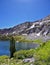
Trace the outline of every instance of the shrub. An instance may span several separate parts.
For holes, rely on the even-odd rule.
[[[17,52],[14,53],[14,58],[19,59],[25,59],[23,58],[33,57],[34,51],[34,49],[29,49],[31,50],[21,50]]]
[[[50,61],[50,41],[48,41],[44,43],[42,47],[40,47],[38,51],[35,52],[34,56],[37,61],[40,60],[42,62],[49,63]]]

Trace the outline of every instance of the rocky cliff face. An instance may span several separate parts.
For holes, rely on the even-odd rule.
[[[42,19],[38,20],[34,22],[26,22],[13,27],[8,29],[0,29],[0,34],[5,35],[12,35],[25,34],[33,34],[31,33],[38,35],[36,36],[44,35],[48,35],[49,34],[50,36],[50,15]]]
[[[30,28],[28,28],[29,33],[36,33],[37,36],[42,35],[46,35],[50,34],[50,16],[48,16],[40,20],[33,23],[31,27],[30,25]]]

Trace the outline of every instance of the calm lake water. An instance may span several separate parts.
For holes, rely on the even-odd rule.
[[[9,50],[10,46],[10,42],[8,41],[0,41],[0,55],[10,55],[10,51]],[[23,50],[21,49],[25,50],[23,49],[29,49],[39,47],[39,45],[38,44],[28,43],[16,43],[16,46],[15,44],[17,52],[19,50]]]
[[[10,46],[10,42],[8,41],[0,41],[0,55],[10,55],[9,46],[10,48],[9,44]]]

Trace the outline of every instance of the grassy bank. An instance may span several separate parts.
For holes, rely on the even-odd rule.
[[[44,42],[40,39],[33,40],[29,39],[28,39],[25,37],[21,35],[19,36],[14,36],[15,40],[20,42],[29,43],[39,43],[40,44]]]

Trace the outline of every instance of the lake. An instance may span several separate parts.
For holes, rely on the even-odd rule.
[[[0,55],[8,55],[9,57],[10,53],[9,49],[10,47],[10,42],[8,41],[0,41]],[[16,46],[15,44],[17,52],[18,50],[22,50],[34,48],[39,47],[39,45],[38,44],[28,43],[17,43],[16,41]]]

